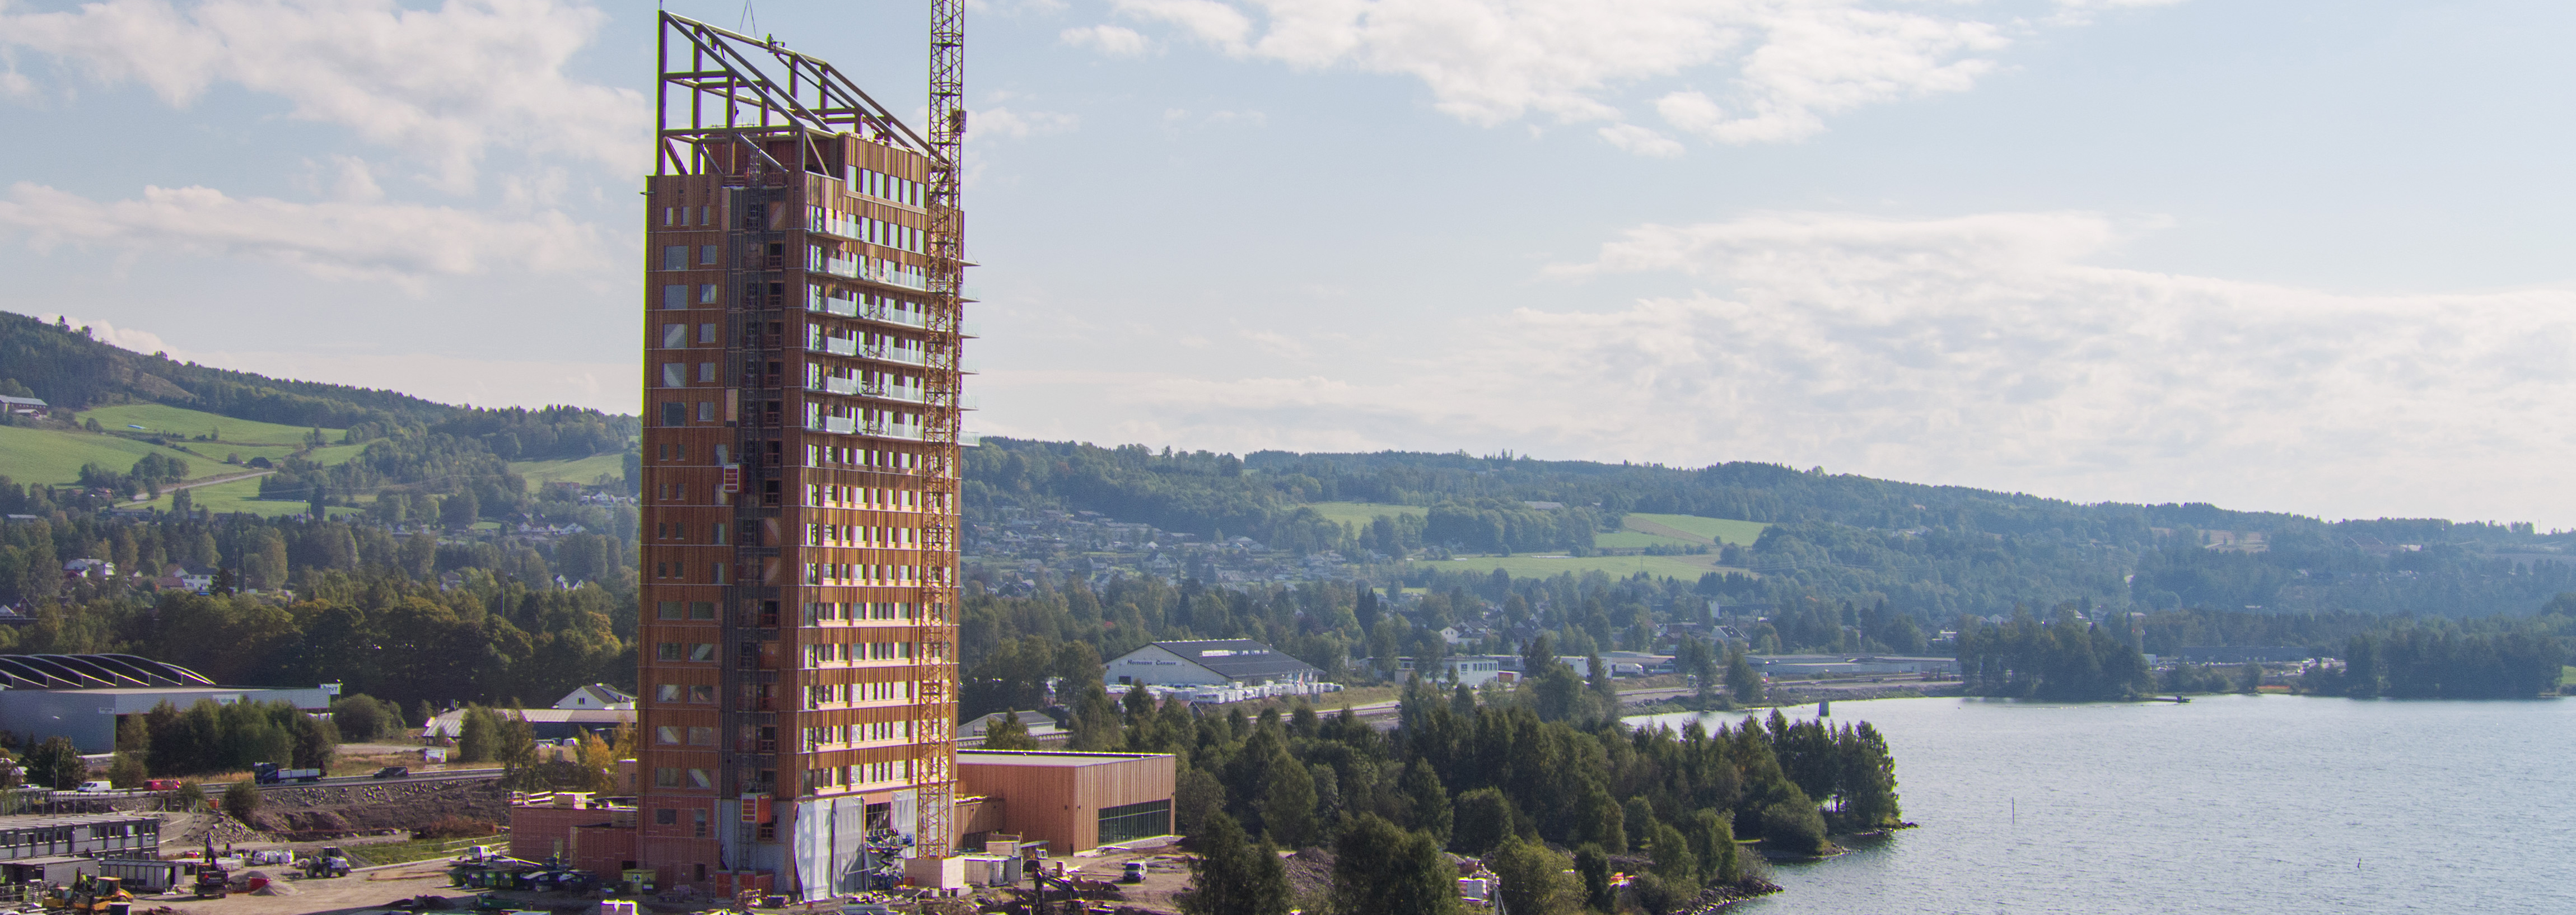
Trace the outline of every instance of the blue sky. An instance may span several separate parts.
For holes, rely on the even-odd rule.
[[[1879,2],[1828,0],[1244,0],[985,2],[970,12],[970,215],[981,432],[1227,450],[1429,449],[1696,465],[1739,459],[2092,500],[2196,501],[2342,517],[2437,516],[2576,526],[2576,489],[2559,469],[2572,438],[2569,115],[2575,7],[2547,3]],[[566,402],[629,411],[637,402],[639,198],[649,128],[653,21],[643,4],[0,0],[0,97],[16,141],[0,147],[0,268],[16,279],[0,307],[88,322],[124,343],[210,363],[486,404]],[[926,3],[768,3],[670,2],[668,8],[829,57],[901,114],[920,108]]]

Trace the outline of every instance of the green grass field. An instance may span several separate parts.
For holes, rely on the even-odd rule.
[[[213,475],[222,466],[219,461],[183,454],[139,441],[83,432],[13,426],[0,428],[0,472],[20,483],[75,484],[84,463],[95,462],[123,473],[146,454],[158,453],[185,461],[191,477]]]
[[[1350,524],[1364,529],[1373,522],[1374,518],[1381,515],[1394,516],[1408,514],[1427,517],[1428,508],[1418,506],[1391,505],[1355,502],[1320,502],[1307,504],[1301,507],[1312,508],[1338,524]]]
[[[104,427],[111,430],[121,429],[130,424],[144,426],[149,431],[175,436],[193,437],[215,432],[220,434],[220,442],[192,443],[191,447],[201,452],[234,444],[299,446],[311,430],[307,428],[224,417],[215,414],[160,404],[125,404],[79,411],[82,419],[95,419]],[[333,442],[338,441],[346,430],[324,428],[323,433]]]
[[[618,477],[623,475],[623,454],[611,453],[570,460],[511,462],[509,468],[524,478],[534,487],[553,482],[566,482],[590,485],[602,474]]]
[[[1631,575],[1643,571],[1661,577],[1673,577],[1693,582],[1710,571],[1743,571],[1715,565],[1715,555],[1650,556],[1537,557],[1516,555],[1507,557],[1475,556],[1433,563],[1434,567],[1457,571],[1487,572],[1498,567],[1514,577],[1549,577],[1564,571],[1580,575],[1597,569],[1615,577]]]
[[[1770,524],[1765,523],[1684,515],[1633,513],[1623,516],[1629,529],[1652,535],[1681,538],[1689,538],[1689,542],[1704,543],[1722,543],[1750,546]]]
[[[308,504],[302,501],[258,500],[259,479],[253,478],[196,487],[189,490],[192,502],[198,509],[219,514],[241,513],[270,517],[299,514],[308,510]],[[157,500],[133,504],[166,511],[172,507],[173,495],[166,493]],[[363,513],[363,507],[333,506],[328,509],[330,515],[335,517]],[[225,468],[229,471],[242,472],[240,468]]]
[[[1692,539],[1683,539],[1630,529],[1625,529],[1614,532],[1596,532],[1593,545],[1602,548],[1641,548],[1657,546],[1670,547],[1682,547],[1707,545],[1707,541]]]

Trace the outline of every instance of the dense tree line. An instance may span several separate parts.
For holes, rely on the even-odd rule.
[[[151,776],[162,777],[249,771],[256,763],[274,762],[297,768],[327,768],[333,760],[340,737],[330,720],[309,715],[287,702],[218,704],[203,698],[184,710],[165,702],[140,716],[128,716],[119,726],[115,750],[118,756],[141,762]]]
[[[1269,909],[1218,909],[1205,901],[1248,898],[1245,887],[1270,885],[1273,856],[1240,852],[1253,840],[1280,849],[1323,847],[1335,850],[1334,887],[1310,912],[1446,912],[1455,901],[1444,851],[1484,856],[1505,874],[1515,912],[1564,912],[1607,893],[1606,879],[1580,889],[1555,877],[1565,869],[1640,873],[1633,897],[1648,911],[1670,911],[1708,887],[1740,883],[1751,869],[1734,840],[1741,834],[1795,855],[1825,850],[1828,832],[1891,827],[1901,818],[1889,749],[1872,728],[1748,719],[1737,726],[1627,729],[1609,719],[1549,721],[1526,690],[1483,697],[1463,690],[1444,691],[1416,682],[1403,695],[1400,727],[1384,735],[1347,714],[1322,716],[1302,705],[1287,713],[1195,715],[1176,703],[1156,706],[1138,692],[1075,733],[1077,745],[1177,755],[1182,766],[1175,819],[1193,841],[1219,850],[1199,865],[1200,911],[1276,911],[1294,901],[1276,900]]]
[[[2084,620],[2073,605],[2064,605],[2044,624],[2025,610],[2001,625],[1987,625],[1973,619],[1962,622],[1958,637],[1958,659],[1962,677],[1969,694],[2068,701],[2116,700],[2133,698],[2156,687],[2152,671],[2125,626]]]
[[[2562,616],[2548,624],[2526,624],[2489,632],[2466,631],[2447,620],[2392,625],[2380,631],[2353,635],[2343,649],[2341,667],[2313,667],[2300,684],[2305,691],[2329,695],[2429,699],[2524,699],[2557,692],[2569,652],[2554,631],[2568,628]]]
[[[462,527],[492,515],[470,491],[443,496],[390,490],[367,502],[362,517],[326,520],[228,515],[212,518],[164,512],[141,517],[107,514],[102,502],[37,486],[20,487],[0,476],[0,510],[35,518],[0,524],[0,604],[51,597],[69,587],[60,576],[62,562],[81,557],[109,560],[122,572],[156,574],[167,565],[231,571],[238,588],[286,588],[305,572],[353,572],[373,567],[424,579],[468,568],[484,568],[533,585],[560,575],[568,580],[612,582],[631,574],[637,513],[631,505],[583,505],[559,489],[501,504],[523,510],[505,517],[584,527],[588,531],[541,543],[445,537],[435,532],[396,533],[395,525]]]

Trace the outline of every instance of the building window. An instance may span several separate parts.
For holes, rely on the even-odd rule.
[[[715,610],[712,602],[699,601],[689,603],[689,620],[711,621],[715,619]]]
[[[677,809],[663,808],[654,811],[655,825],[666,826],[672,826],[678,823],[678,813]]]
[[[655,699],[656,703],[677,703],[681,701],[684,694],[682,685],[677,684],[660,684],[656,686]]]
[[[662,287],[662,301],[664,309],[684,309],[688,306],[687,295],[687,287],[683,285],[667,285]]]
[[[698,382],[703,383],[712,383],[716,381],[716,364],[712,362],[703,362],[698,364]]]
[[[700,662],[712,662],[716,660],[715,655],[716,645],[709,643],[697,643],[691,645],[688,660]]]
[[[693,685],[689,687],[690,693],[689,701],[694,704],[713,704],[715,700],[714,687],[710,685]]]
[[[686,383],[686,366],[682,363],[664,363],[662,367],[662,381],[664,387],[683,387]]]
[[[681,270],[687,267],[686,259],[688,250],[686,245],[680,246],[668,246],[664,247],[663,270]]]
[[[663,620],[683,620],[681,603],[674,601],[663,601],[657,603],[657,618]]]
[[[688,742],[693,745],[701,745],[710,746],[716,744],[715,727],[698,727],[694,726],[687,729]]]
[[[666,402],[660,405],[662,409],[662,425],[666,427],[676,427],[685,425],[686,419],[686,405],[678,402]]]
[[[676,661],[683,660],[685,656],[682,643],[657,643],[657,660],[668,661]]]
[[[1167,799],[1100,809],[1098,823],[1098,844],[1106,845],[1171,834],[1171,801]]]
[[[683,729],[676,726],[656,726],[655,731],[655,743],[660,744],[678,745],[683,741]]]
[[[682,348],[688,345],[687,334],[687,326],[683,324],[664,324],[662,328],[662,347],[668,349]]]
[[[711,284],[699,285],[699,292],[698,303],[706,305],[713,305],[718,303],[717,286]]]
[[[705,789],[713,787],[710,771],[705,769],[692,768],[687,770],[690,787]]]
[[[700,247],[700,254],[699,263],[703,265],[713,265],[718,263],[719,251],[719,246],[713,245],[705,245]]]
[[[655,769],[655,784],[659,787],[682,787],[684,777],[683,770],[678,768],[663,767]]]
[[[715,403],[711,401],[701,401],[697,403],[698,409],[698,418],[700,422],[715,422]]]
[[[698,327],[698,343],[702,345],[710,345],[717,343],[717,324],[711,323],[700,323]]]

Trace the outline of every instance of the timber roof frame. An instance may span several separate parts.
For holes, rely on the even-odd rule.
[[[702,151],[709,141],[728,140],[749,146],[763,166],[790,171],[750,138],[793,136],[810,145],[817,139],[846,133],[943,161],[937,149],[825,60],[789,49],[775,39],[758,39],[662,11],[660,21],[655,175],[696,174],[708,171]],[[809,150],[809,161],[823,161],[818,150]]]

